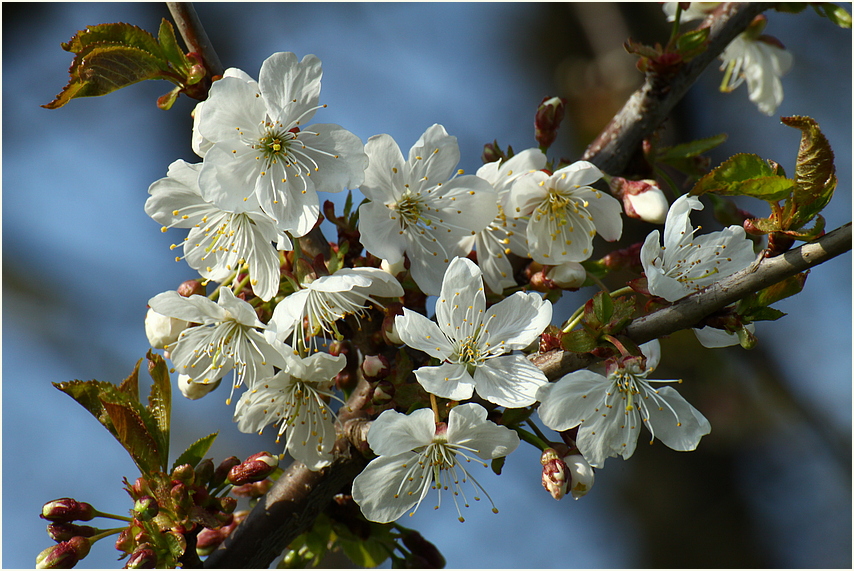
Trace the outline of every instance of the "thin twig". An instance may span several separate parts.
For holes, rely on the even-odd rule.
[[[166,2],[167,6],[185,43],[190,51],[199,54],[206,69],[209,73],[209,77],[220,76],[225,72],[220,60],[209,39],[205,30],[200,21],[192,3],[186,2]]]
[[[669,77],[663,77],[652,72],[647,73],[644,84],[629,99],[621,110],[587,149],[582,158],[593,163],[603,171],[611,175],[622,175],[633,155],[640,150],[643,139],[655,131],[702,73],[738,34],[744,31],[755,17],[774,5],[769,3],[726,3],[718,8],[706,21],[711,28],[706,50],[685,64]]]

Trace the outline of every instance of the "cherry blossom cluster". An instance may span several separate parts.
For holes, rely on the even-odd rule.
[[[528,357],[552,319],[552,304],[523,280],[514,259],[537,264],[554,287],[576,289],[584,285],[596,235],[609,242],[621,238],[624,214],[665,226],[662,245],[659,230],[652,230],[639,252],[650,294],[671,303],[753,263],[753,245],[740,226],[697,236],[688,215],[703,206],[696,197],[681,196],[669,207],[662,191],[649,182],[622,184],[618,199],[595,185],[611,179],[588,161],[560,165],[554,170],[541,147],[486,163],[471,176],[458,169],[461,149],[441,124],[431,125],[405,155],[388,133],[370,137],[366,143],[337,124],[310,123],[320,105],[321,62],[316,57],[277,52],[262,64],[258,82],[239,69],[229,69],[211,88],[210,97],[195,108],[192,146],[202,162],[175,161],[164,177],[151,185],[145,209],[163,228],[188,228],[180,257],[207,282],[220,284],[206,297],[203,289],[163,292],[150,299],[146,328],[152,346],[166,350],[185,396],[194,400],[211,392],[233,371],[230,402],[241,387],[233,418],[242,432],[259,432],[273,424],[289,455],[315,471],[331,463],[339,389],[335,382],[347,367],[348,355],[325,351],[327,340],[341,340],[340,323],[347,318],[368,319],[369,310],[382,311],[390,321],[383,342],[416,351],[424,357],[413,376],[427,397],[414,411],[385,409],[374,420],[366,439],[376,457],[353,482],[352,495],[370,521],[389,522],[418,507],[431,489],[449,490],[461,521],[460,504],[469,505],[462,484],[471,481],[474,500],[487,493],[463,465],[503,458],[520,444],[519,427],[502,425],[494,411],[538,408],[541,422],[557,432],[572,431],[576,444],[544,455],[550,490],[557,498],[570,489],[576,499],[591,489],[594,467],[601,468],[609,456],[632,456],[641,426],[674,450],[693,450],[710,430],[709,422],[673,389],[649,378],[661,358],[658,341],[641,346],[641,354],[620,354],[596,369],[577,371],[551,383]],[[358,189],[366,198],[358,209],[358,251],[348,257],[341,244],[333,244],[335,263],[304,259],[299,242],[319,224],[321,192],[335,193]],[[707,328],[696,333],[707,347],[737,343],[732,333]],[[434,316],[428,319],[423,305],[405,306],[412,293],[436,297]],[[563,103],[553,98],[542,105],[553,122]],[[542,118],[537,134],[554,139]],[[298,264],[312,268],[310,272],[294,271]],[[360,347],[359,360],[372,357]]]

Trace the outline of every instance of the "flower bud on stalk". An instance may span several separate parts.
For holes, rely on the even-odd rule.
[[[233,456],[224,459],[216,469],[210,483],[211,489],[216,489],[225,482],[229,472],[233,467],[242,464],[238,457]]]
[[[181,332],[189,326],[189,322],[179,319],[165,316],[149,308],[145,317],[145,329],[146,335],[151,347],[158,349],[164,349],[173,343],[176,342]]]
[[[184,297],[189,297],[192,295],[206,295],[206,288],[200,280],[193,279],[183,282],[178,286],[177,291],[178,294]]]
[[[557,97],[545,97],[541,103],[535,116],[535,137],[541,149],[546,149],[552,145],[556,138],[558,129],[564,117],[566,103],[566,99]]]
[[[76,536],[91,537],[100,531],[99,529],[91,526],[77,525],[72,523],[62,522],[52,522],[47,527],[47,532],[50,538],[57,542],[67,541]]]
[[[488,143],[484,145],[484,149],[481,157],[484,164],[494,162],[500,160],[506,160],[507,158],[505,154],[499,146],[497,140],[492,143]]]
[[[580,263],[574,262],[566,262],[553,267],[546,273],[545,277],[555,285],[563,289],[577,289],[581,287],[585,281],[587,276],[586,270]]]
[[[273,482],[269,479],[265,479],[260,481],[246,484],[232,488],[231,494],[238,497],[257,498],[262,496],[267,493],[272,486]],[[227,497],[220,500],[222,503],[226,500],[234,500],[232,498]],[[223,511],[227,513],[232,513],[223,507]],[[232,512],[235,506],[231,506],[231,510]]]
[[[43,507],[42,513],[40,517],[51,521],[64,522],[69,522],[77,520],[82,521],[88,521],[92,519],[97,515],[97,511],[90,504],[83,502],[79,502],[71,498],[62,498],[46,503]]]
[[[155,568],[157,564],[157,556],[155,552],[149,544],[145,543],[137,547],[135,551],[131,554],[124,568],[131,569],[140,569]]]
[[[550,448],[544,450],[540,460],[543,466],[542,475],[542,485],[550,494],[554,499],[559,500],[564,496],[567,490],[568,482],[567,466],[554,449]]]
[[[368,380],[377,380],[386,378],[390,372],[389,360],[383,355],[368,355],[365,356],[361,365],[362,372]]]
[[[664,224],[669,208],[669,204],[663,193],[654,180],[649,179],[634,181],[628,180],[621,177],[612,177],[609,183],[612,194],[616,197],[622,199],[624,210],[628,216],[655,224]]]
[[[228,482],[237,486],[262,480],[266,478],[275,471],[278,466],[278,459],[267,451],[254,454],[246,459],[244,462],[231,468],[228,474]]]
[[[44,569],[71,568],[88,555],[90,548],[90,543],[88,538],[78,536],[59,543],[46,549],[39,553],[36,559],[36,569]]]

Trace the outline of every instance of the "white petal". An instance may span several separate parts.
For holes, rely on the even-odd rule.
[[[397,144],[392,137],[386,134],[371,136],[365,146],[365,151],[369,159],[368,165],[365,171],[365,179],[359,190],[370,200],[385,203],[392,203],[398,200],[406,182],[404,178],[404,158]]]
[[[453,363],[444,363],[438,366],[429,367],[427,366],[421,367],[415,371],[416,378],[425,390],[439,397],[458,401],[465,400],[471,397],[474,387],[474,381],[464,365]]]
[[[237,141],[241,130],[249,137],[258,131],[258,126],[264,122],[267,113],[261,97],[255,97],[258,93],[257,86],[234,77],[225,77],[213,83],[209,96],[201,110],[198,125],[198,131],[205,138],[214,143],[233,140]]]
[[[382,259],[388,260],[392,263],[399,261],[403,258],[405,243],[401,238],[402,232],[398,220],[391,217],[399,215],[380,202],[369,202],[359,207],[359,228],[361,235],[361,241],[367,251]]]
[[[321,87],[320,85],[322,73],[320,60],[315,55],[307,55],[298,63],[295,54],[288,52],[280,52],[272,55],[263,62],[259,75],[259,83],[267,111],[271,118],[289,126],[291,122],[299,120],[301,124],[307,123],[314,113],[310,110],[317,106]]]
[[[456,137],[448,135],[443,126],[435,124],[428,128],[411,149],[407,163],[410,169],[410,182],[413,183],[425,177],[428,184],[432,185],[438,182],[443,183],[451,177],[460,161],[460,153]]]
[[[576,162],[554,172],[552,179],[558,180],[562,175],[566,175],[565,179],[569,184],[583,186],[588,186],[602,178],[602,172],[594,165],[587,161],[576,161]]]
[[[411,347],[420,350],[437,359],[444,360],[450,357],[453,353],[454,348],[436,324],[422,315],[407,308],[403,308],[403,314],[395,317],[395,329],[402,342]]]
[[[435,434],[436,427],[433,412],[428,408],[421,408],[407,415],[391,410],[383,411],[373,423],[368,434],[368,443],[375,454],[382,456],[394,456],[431,443]]]
[[[511,408],[519,408],[534,404],[536,400],[538,389],[548,383],[544,374],[523,355],[507,355],[489,359],[481,365],[477,367],[474,373],[474,379],[477,393],[483,398],[500,406]]]
[[[263,328],[264,325],[258,318],[253,307],[248,302],[236,297],[232,291],[226,287],[220,287],[219,294],[218,305],[224,309],[236,320],[242,325],[254,327]]]
[[[464,339],[474,333],[481,322],[485,306],[485,296],[480,268],[470,260],[466,258],[454,258],[445,272],[439,297],[436,302],[435,312],[438,326],[449,338],[459,340]]]
[[[597,232],[607,241],[613,241],[617,240],[621,237],[623,222],[622,214],[623,210],[620,202],[612,196],[603,192],[595,191],[582,193],[581,196],[588,200],[586,208],[593,220]]]
[[[364,516],[369,520],[380,523],[395,521],[421,500],[429,491],[432,478],[428,470],[413,470],[419,459],[417,454],[407,452],[396,456],[382,456],[373,460],[354,480],[352,486],[352,495],[354,500],[360,507]],[[419,475],[408,477],[414,471]]]
[[[487,420],[487,411],[480,405],[473,403],[465,403],[452,408],[449,415],[447,436],[449,443],[466,446],[473,449],[478,456],[486,460],[508,455],[518,447],[520,441],[516,432]]]
[[[696,449],[702,436],[710,433],[711,429],[709,421],[680,395],[676,390],[669,386],[665,386],[655,390],[655,395],[651,395],[645,401],[646,409],[649,416],[646,422],[648,427],[655,437],[672,449],[680,451],[688,451]]]
[[[596,414],[595,409],[600,406],[609,385],[608,380],[603,376],[588,370],[584,369],[567,374],[556,382],[545,385],[540,389],[537,396],[541,403],[538,409],[538,414],[545,425],[556,431],[563,431],[577,426],[581,423],[590,419]]]
[[[706,327],[693,329],[699,342],[706,348],[719,348],[736,345],[740,343],[738,335],[721,329],[714,328],[710,326],[704,326]],[[746,325],[747,330],[752,333],[755,332],[755,326],[753,323]]]
[[[527,293],[515,292],[515,293],[489,308],[484,319],[483,343],[488,343],[490,348],[501,346],[507,350],[523,349],[535,341],[551,321],[552,313],[552,306],[550,302],[542,299],[539,294],[532,292]]]
[[[160,314],[190,322],[203,323],[210,323],[224,319],[225,313],[216,303],[203,296],[196,296],[184,297],[172,290],[157,295],[148,301],[148,305]]]
[[[304,133],[298,134],[297,142],[303,142],[307,149],[295,151],[297,155],[302,152],[311,159],[303,162],[316,165],[316,171],[310,173],[318,191],[331,192],[338,192],[346,188],[355,188],[363,183],[365,170],[368,164],[368,157],[365,152],[363,143],[356,135],[336,124],[316,124],[305,127]],[[292,149],[298,147],[292,142]]]

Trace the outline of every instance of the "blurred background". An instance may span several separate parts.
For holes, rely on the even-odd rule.
[[[84,409],[49,384],[74,379],[122,380],[149,348],[142,325],[148,299],[196,276],[167,249],[181,231],[165,233],[142,211],[148,188],[178,158],[196,162],[190,147],[192,101],[182,97],[168,113],[154,103],[172,84],[148,81],[101,98],[79,99],[58,110],[40,109],[65,85],[72,56],[59,46],[84,26],[121,21],[155,32],[167,10],[164,4],[3,4],[3,487],[2,566],[31,568],[38,552],[51,544],[39,515],[43,502],[68,495],[118,514],[131,508],[120,478],[136,478],[135,466],[109,434]],[[680,392],[710,419],[713,429],[694,454],[676,453],[660,444],[640,445],[631,460],[611,459],[597,474],[595,488],[581,500],[555,502],[541,487],[538,454],[527,445],[508,458],[503,476],[479,476],[500,509],[499,516],[476,504],[461,525],[449,505],[437,511],[425,507],[402,523],[415,528],[442,550],[450,567],[507,568],[582,567],[851,567],[851,258],[850,253],[812,270],[804,293],[777,305],[789,316],[757,326],[758,348],[703,350],[686,331],[664,340],[659,378],[684,378]],[[646,43],[665,42],[669,31],[659,4],[453,4],[254,4],[206,3],[196,8],[225,67],[237,66],[256,78],[262,61],[276,50],[319,55],[325,68],[318,121],[340,124],[364,139],[389,132],[406,152],[427,127],[438,122],[459,139],[463,169],[472,174],[479,166],[483,144],[494,140],[519,150],[534,146],[533,115],[543,96],[568,97],[568,116],[551,156],[575,160],[642,80],[621,43],[629,36]],[[783,80],[785,99],[777,115],[809,115],[818,121],[836,153],[839,187],[826,216],[828,230],[851,220],[851,35],[809,10],[799,15],[770,13],[766,32],[779,38],[794,55],[795,67]],[[684,141],[728,132],[729,142],[712,153],[714,165],[739,151],[777,160],[792,174],[800,133],[757,111],[743,86],[727,96],[717,91],[722,72],[710,67],[662,129],[665,140]],[[204,434],[221,431],[210,453],[217,459],[275,448],[273,437],[239,434],[219,390],[201,401],[189,402],[176,393],[173,415],[173,455]],[[81,567],[121,567],[108,539],[95,546]],[[563,319],[594,292],[566,294],[554,320]],[[640,241],[653,227],[639,222],[626,225],[627,241]],[[765,216],[765,203],[747,201],[741,206]]]

